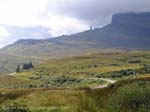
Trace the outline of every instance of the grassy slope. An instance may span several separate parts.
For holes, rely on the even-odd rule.
[[[50,80],[56,77],[60,77],[64,75],[67,76],[75,78],[80,78],[91,77],[90,73],[91,74],[95,73],[95,71],[97,71],[96,73],[99,73],[99,71],[106,71],[106,67],[108,71],[113,69],[117,69],[119,70],[123,68],[121,66],[115,67],[108,65],[115,62],[115,55],[118,55],[113,53],[114,57],[110,57],[109,55],[95,54],[97,55],[91,55],[76,57],[69,58],[63,59],[49,60],[49,61],[38,66],[33,70],[19,73],[14,76],[3,76],[2,74],[1,78],[2,84],[1,82],[1,87],[4,87],[16,85],[21,84],[19,85],[24,85],[24,81],[26,85],[33,84],[39,85],[43,83],[45,81],[38,80],[34,80],[30,79],[31,77],[35,78],[40,76],[44,77],[45,80]],[[86,86],[100,84],[104,82],[100,81],[88,80],[89,81],[85,81],[81,84],[77,86]],[[24,58],[19,57],[17,58],[21,60],[19,61],[23,61]],[[17,64],[20,62],[17,62],[14,58],[14,60]],[[100,66],[98,67],[94,67],[95,65]],[[88,74],[84,71],[90,72]],[[9,82],[13,82],[14,80],[14,84],[13,84]],[[23,81],[23,84],[19,83]],[[10,58],[13,59],[13,58],[14,57]],[[15,66],[14,63],[13,66]],[[124,66],[123,64],[124,68],[126,65]],[[6,79],[8,80],[3,80]],[[105,60],[104,58],[105,56]],[[136,65],[135,67],[137,67]],[[72,86],[74,86],[73,84]],[[102,66],[104,67],[101,67]],[[133,67],[134,69],[134,66]],[[89,68],[89,71],[88,70]]]
[[[17,85],[24,84],[28,83],[28,81],[22,80],[13,76],[5,75],[0,75],[0,87],[6,86],[10,86]]]
[[[129,57],[129,59],[131,54],[131,60],[133,59],[132,54],[134,57],[134,53],[128,53],[130,54],[124,53],[103,53],[101,54],[97,54],[84,56],[68,58],[62,59],[50,60],[46,63],[39,65],[38,65],[34,71],[35,72],[41,71],[42,72],[46,72],[42,74],[44,75],[48,75],[52,76],[59,75],[73,75],[81,77],[84,76],[89,76],[93,73],[97,73],[98,74],[113,71],[118,71],[124,69],[135,69],[140,67],[140,64],[138,63],[131,63],[131,64],[127,62],[128,60],[126,62],[118,61],[118,59],[125,59]],[[140,54],[139,57],[140,59]]]
[[[31,85],[33,81],[36,85],[39,84],[47,84],[55,82],[53,81],[64,80],[65,82],[66,78],[71,82],[62,83],[58,82],[59,84],[54,86],[54,87],[58,87],[60,86],[64,87],[70,85],[72,87],[81,86],[79,87],[84,87],[89,85],[94,86],[94,85],[104,83],[100,81],[91,80],[83,81],[84,79],[93,78],[97,77],[112,78],[111,76],[117,72],[129,70],[134,70],[142,68],[144,64],[149,64],[150,60],[150,53],[148,52],[118,52],[112,53],[108,52],[110,53],[89,54],[87,54],[83,56],[73,57],[62,59],[56,59],[50,60],[39,65],[35,67],[35,69],[29,71],[18,73],[14,76],[18,79],[30,82]],[[77,80],[82,80],[82,84],[77,84],[80,82]],[[133,76],[129,75],[129,78]],[[74,83],[72,86],[70,83]]]
[[[114,71],[118,71],[132,69],[138,69],[142,67],[142,63],[143,64],[149,61],[149,59],[146,59],[141,56],[143,53],[139,52],[141,53],[107,53],[93,54],[82,56],[75,57],[62,59],[49,60],[49,61],[43,64],[38,65],[34,70],[26,72],[24,72],[16,74],[16,77],[26,80],[37,81],[42,84],[47,82],[49,81],[50,82],[55,79],[60,79],[61,80],[63,76],[69,77],[71,78],[82,79],[89,78],[93,77],[93,78],[98,76],[101,77],[106,77],[111,76],[111,75]],[[81,83],[83,84],[77,86],[81,86],[80,87],[83,85],[84,86],[99,84],[100,84],[100,82],[90,81],[89,82]],[[129,63],[128,61],[132,60],[134,59],[138,60],[139,59],[143,61],[139,63]],[[144,55],[149,56],[149,52]],[[133,58],[136,56],[137,54],[137,58]],[[61,86],[66,86],[62,84]],[[75,83],[75,85],[71,85],[73,86],[77,85]]]
[[[149,99],[144,99],[145,97],[149,98],[150,94],[149,95],[150,90],[147,88],[149,88],[150,78],[139,78],[137,79],[119,82],[114,85],[107,88],[102,89],[98,90],[82,89],[84,90],[76,89],[15,89],[9,90],[11,89],[2,89],[0,90],[1,96],[0,101],[0,105],[10,105],[15,103],[27,105],[28,107],[37,109],[40,107],[57,107],[57,112],[84,112],[82,111],[91,112],[120,112],[120,110],[123,112],[129,111],[130,112],[134,112],[135,110],[139,112],[145,112],[147,108],[150,104],[146,103]],[[140,102],[138,103],[139,107],[134,107],[134,103],[136,103],[136,101]],[[143,102],[146,101],[145,104],[145,108],[143,108],[141,102]],[[47,110],[41,110],[41,112],[45,112]],[[129,105],[132,101],[133,105]],[[32,112],[36,112],[36,110],[32,110]],[[55,112],[56,110],[51,111],[49,112]]]
[[[0,89],[0,105],[10,105],[15,103],[24,104],[30,107],[40,107],[38,106],[47,107],[63,107],[62,112],[84,112],[82,111],[91,112],[116,112],[121,110],[119,110],[124,104],[124,108],[123,112],[125,112],[129,109],[131,112],[135,109],[131,105],[130,109],[129,106],[126,102],[130,101],[130,97],[134,97],[132,96],[137,94],[135,93],[141,92],[144,98],[146,94],[149,96],[148,89],[150,77],[149,73],[145,73],[142,75],[137,73],[137,79],[132,80],[133,76],[129,76],[121,78],[119,82],[107,88],[98,90],[84,89],[72,89],[76,86],[72,84],[70,89],[64,88],[67,85],[62,86],[63,88],[35,89]],[[23,84],[36,84],[43,83],[43,81],[36,79],[30,79],[34,77],[40,76],[44,77],[44,79],[48,80],[52,80],[53,78],[60,77],[64,75],[69,77],[80,78],[85,78],[94,77],[98,74],[104,76],[113,71],[119,71],[123,69],[127,70],[128,69],[138,69],[144,66],[142,64],[149,64],[150,60],[150,52],[131,52],[133,53],[127,52],[129,53],[107,53],[93,54],[77,57],[68,58],[64,59],[51,60],[38,66],[33,70],[19,73],[14,76],[0,76],[0,85],[5,86]],[[81,83],[85,86],[93,85],[97,85],[101,83],[92,81],[92,82]],[[123,97],[123,91],[126,91],[127,97]],[[123,101],[116,108],[115,105],[118,105],[118,100]],[[142,90],[143,86],[137,86],[142,83],[144,85],[145,89]],[[143,98],[137,95],[137,99],[138,98],[143,101]],[[139,110],[143,107],[141,107],[136,109],[140,112],[144,112]],[[60,108],[58,108],[57,112],[60,112]],[[116,101],[114,103],[114,99],[119,99]],[[123,98],[128,99],[128,100],[124,100]],[[126,79],[128,81],[122,81]],[[47,110],[42,110],[44,112]],[[134,83],[136,84],[131,84]],[[133,104],[134,106],[134,101]]]

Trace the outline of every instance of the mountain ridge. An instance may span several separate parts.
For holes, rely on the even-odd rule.
[[[150,48],[150,13],[123,13],[121,14],[116,14],[112,16],[112,22],[102,28],[97,28],[92,30],[88,30],[74,34],[70,35],[63,35],[59,37],[54,38],[42,39],[43,40],[37,39],[23,40],[19,40],[13,44],[10,45],[5,47],[0,50],[0,54],[5,53],[3,54],[21,55],[31,57],[38,57],[47,59],[52,58],[60,58],[64,57],[75,56],[86,53],[99,52],[106,49],[111,49],[132,50],[149,50]]]
[[[109,25],[114,25],[116,26],[117,24],[123,26],[123,24],[125,24],[130,25],[128,24],[126,24],[130,22],[126,20],[131,19],[134,19],[132,20],[131,20],[130,24],[132,25],[129,26],[133,25],[134,26],[133,24],[136,24],[133,22],[135,22],[141,25],[140,27],[145,23],[149,23],[150,25],[150,12],[139,13],[135,13],[131,12],[129,13],[121,13],[115,14],[112,16],[112,20],[111,23],[101,28],[96,28],[93,30],[88,30],[74,34],[68,35],[63,35],[56,37],[52,38],[40,39],[19,39],[18,41],[22,40],[26,41],[27,40],[42,40],[40,41],[45,40],[50,40],[58,38],[61,39],[59,38],[69,37],[82,33],[86,33],[91,31],[100,30],[104,28],[111,26]],[[140,22],[142,22],[140,21],[145,22],[141,24]],[[149,27],[150,29],[150,26],[146,26]],[[142,21],[143,19],[145,21]],[[131,21],[133,23],[131,24]],[[17,42],[16,40],[15,44]],[[141,18],[142,20],[140,20]]]

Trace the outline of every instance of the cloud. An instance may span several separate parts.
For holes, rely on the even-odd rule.
[[[24,30],[35,27],[44,27],[48,29],[47,32],[48,32],[53,36],[58,36],[64,34],[70,34],[82,31],[88,29],[90,25],[94,26],[95,27],[101,27],[105,25],[110,23],[112,15],[117,13],[126,12],[149,12],[150,10],[150,0],[0,0],[0,24],[3,25],[13,26],[21,28],[25,28]],[[11,32],[6,28],[0,28],[0,40],[7,41],[5,42],[6,44],[8,40],[12,41],[16,40]],[[21,30],[17,29],[16,33]],[[3,46],[3,42],[0,41],[0,45],[1,43]],[[17,37],[17,39],[21,38],[23,37]],[[32,38],[30,37],[25,37],[28,38]]]
[[[83,31],[83,30],[87,30],[89,26],[85,24],[83,24],[85,23],[77,19],[68,17],[67,16],[57,15],[53,15],[49,14],[48,17],[48,19],[46,23],[45,22],[45,27],[46,25],[50,26],[50,33],[54,36],[69,34],[71,34]]]
[[[62,33],[72,33],[76,32],[82,29],[83,31],[88,26],[92,25],[98,27],[100,27],[107,24],[111,22],[111,16],[116,13],[125,12],[137,12],[150,11],[150,6],[149,8],[150,1],[148,0],[1,0],[0,3],[0,24],[6,24],[10,25],[26,27],[35,26],[41,26],[50,27],[50,33],[51,31],[54,36],[59,35]],[[73,30],[70,32],[70,29],[72,23],[72,28],[76,31],[73,32]],[[77,22],[81,24],[82,25],[76,25]],[[55,22],[54,18],[57,18]],[[60,31],[61,27],[63,29]]]
[[[21,26],[34,26],[39,25],[39,22],[40,20],[38,16],[43,13],[46,7],[46,5],[47,1],[45,0],[1,0],[0,3],[0,24],[5,24]]]
[[[150,6],[149,8],[150,1],[148,0],[1,0],[0,3],[0,24],[5,24],[23,26],[32,26],[45,25],[45,21],[50,22],[52,20],[49,16],[49,15],[54,18],[59,17],[67,18],[80,21],[80,23],[88,25],[90,24],[100,26],[109,22],[111,18],[112,14],[117,13],[130,11],[131,12],[135,12],[150,11]],[[73,25],[73,20],[72,23]]]
[[[0,26],[0,39],[3,39],[1,37],[9,36],[10,35],[6,29],[4,27]]]
[[[0,26],[0,47],[4,47],[3,46],[8,44],[9,42],[9,38],[8,38],[10,35],[6,29],[4,27]]]
[[[55,3],[58,3],[58,5],[54,5],[53,6],[54,11],[55,11],[60,14],[62,14],[66,16],[70,16],[70,17],[85,21],[88,25],[89,24],[96,26],[102,26],[109,23],[111,20],[112,15],[117,13],[126,12],[141,12],[150,11],[150,0],[60,0],[55,0]],[[49,2],[49,6],[51,4],[50,0]],[[52,9],[48,7],[48,10],[50,10]],[[54,7],[55,6],[55,8]]]

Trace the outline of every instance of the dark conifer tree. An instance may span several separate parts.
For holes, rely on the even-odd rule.
[[[23,69],[26,70],[33,68],[34,68],[34,67],[31,61],[28,63],[24,63],[23,65]]]
[[[19,71],[20,73],[20,65],[18,65],[16,69],[17,74]]]
[[[34,67],[31,61],[30,62],[29,64],[30,68],[34,68]]]

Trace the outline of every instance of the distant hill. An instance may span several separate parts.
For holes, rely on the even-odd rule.
[[[116,14],[112,16],[112,23],[102,28],[98,28],[91,30],[89,30],[75,34],[71,35],[64,35],[56,38],[52,38],[41,40],[27,39],[19,40],[13,44],[5,47],[4,48],[0,50],[0,54],[2,53],[6,55],[7,54],[32,57],[45,58],[45,59],[50,58],[58,58],[77,55],[89,52],[95,52],[107,49],[111,49],[132,50],[149,50],[150,48],[150,13],[125,13],[121,14]]]

